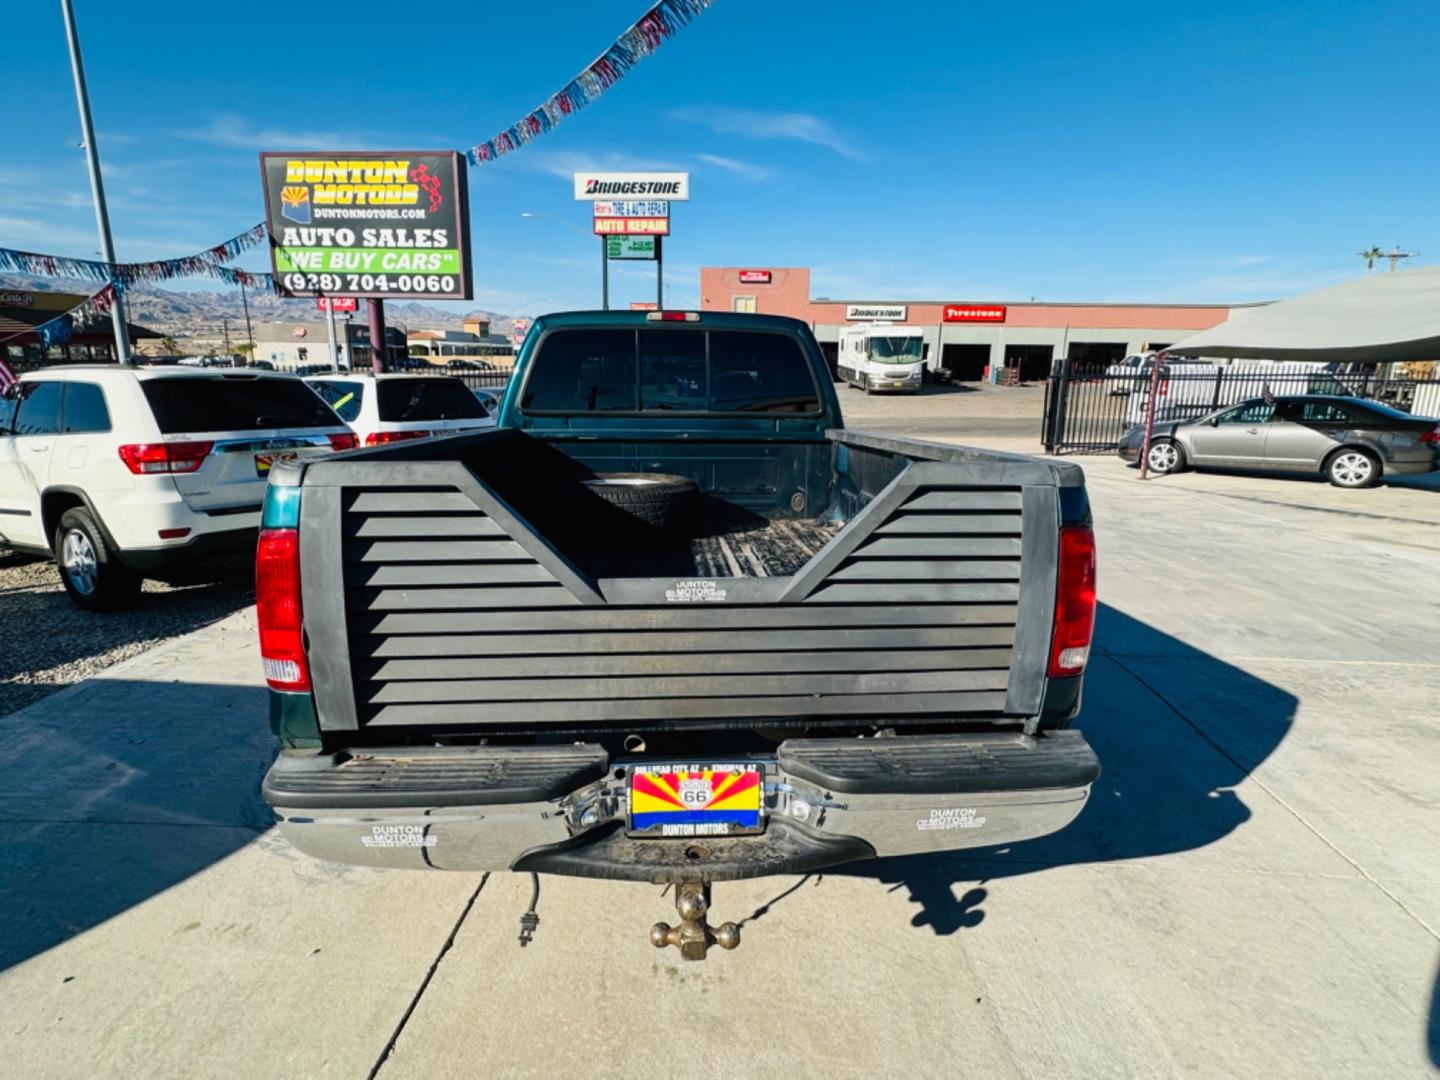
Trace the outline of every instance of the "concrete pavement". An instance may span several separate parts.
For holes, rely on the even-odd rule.
[[[1081,722],[1106,770],[1077,824],[1052,838],[962,855],[861,864],[835,873],[716,886],[715,920],[745,919],[745,944],[697,965],[649,947],[645,929],[674,910],[656,887],[544,878],[535,944],[517,948],[518,918],[529,899],[528,876],[385,872],[335,867],[298,857],[270,831],[255,789],[271,750],[248,612],[133,660],[0,722],[0,1040],[13,1076],[633,1076],[643,1070],[740,1068],[749,1076],[1127,1076],[1404,1077],[1433,1075],[1440,1050],[1435,992],[1440,943],[1439,665],[1433,628],[1440,626],[1439,496],[1422,490],[1343,493],[1300,483],[1188,474],[1142,485],[1116,461],[1084,458],[1101,546],[1101,623]]]

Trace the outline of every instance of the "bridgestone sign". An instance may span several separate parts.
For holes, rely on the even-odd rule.
[[[902,321],[906,318],[907,310],[907,305],[879,305],[851,304],[846,306],[845,315],[846,321]]]
[[[644,199],[676,201],[689,201],[689,173],[574,173],[574,175],[574,198],[582,201]]]

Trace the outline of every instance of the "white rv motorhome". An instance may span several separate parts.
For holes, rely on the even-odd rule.
[[[847,327],[840,332],[837,355],[837,372],[842,380],[869,393],[877,391],[920,391],[924,366],[922,328],[887,324],[869,324]]]

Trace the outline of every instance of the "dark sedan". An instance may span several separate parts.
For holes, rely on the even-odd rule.
[[[1361,488],[1375,485],[1383,475],[1420,474],[1440,467],[1440,422],[1411,415],[1377,402],[1348,397],[1309,395],[1248,400],[1196,419],[1156,423],[1148,456],[1149,471],[1165,475],[1190,467],[1220,467],[1324,474],[1336,487]],[[1144,427],[1136,425],[1123,435],[1117,452],[1122,459],[1138,463],[1144,442]]]

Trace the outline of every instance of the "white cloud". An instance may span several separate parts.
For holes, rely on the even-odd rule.
[[[763,180],[772,175],[773,169],[737,159],[709,154],[698,154],[698,160],[751,180]]]
[[[852,160],[865,160],[865,155],[825,120],[812,114],[795,112],[767,112],[718,106],[672,108],[667,114],[668,119],[703,125],[718,133],[758,139],[786,139],[822,146]]]
[[[365,145],[373,140],[348,132],[258,127],[241,117],[233,114],[216,115],[204,128],[183,130],[176,133],[181,137],[223,147],[256,151],[265,150],[341,149]]]
[[[684,163],[669,159],[647,157],[615,152],[590,153],[578,151],[549,151],[524,148],[512,157],[508,155],[500,160],[501,164],[513,160],[516,166],[533,171],[543,172],[570,180],[575,172],[605,171],[684,171]]]

